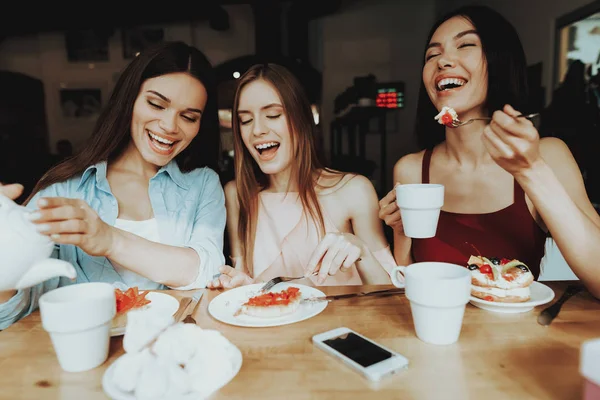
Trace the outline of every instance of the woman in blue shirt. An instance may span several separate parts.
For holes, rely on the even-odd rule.
[[[213,68],[201,51],[180,42],[162,44],[137,56],[125,70],[116,84],[107,106],[99,118],[91,138],[79,153],[50,170],[37,184],[25,205],[32,210],[30,217],[40,232],[49,236],[56,243],[54,256],[72,263],[77,271],[77,282],[102,281],[149,289],[174,288],[184,290],[204,287],[224,262],[223,243],[226,215],[223,190],[218,175],[211,167],[216,166],[219,144],[216,84]],[[29,289],[0,293],[0,330],[5,328],[36,308],[41,293],[69,283],[65,278],[55,278]]]

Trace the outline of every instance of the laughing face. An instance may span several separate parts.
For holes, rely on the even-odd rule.
[[[472,24],[465,18],[457,16],[444,22],[435,32],[430,41],[426,54],[426,60],[422,75],[423,81],[432,102],[439,111],[445,106],[452,107],[458,114],[461,119],[484,115],[484,110],[487,93],[487,69],[481,41]]]
[[[203,84],[193,77],[184,73],[173,73],[145,80],[134,104],[131,128],[132,141],[135,147],[145,161],[158,167],[166,165],[178,154],[186,148],[198,133],[200,126],[200,119],[207,101],[207,93]]]
[[[239,97],[238,113],[240,124],[240,130],[243,142],[263,173],[273,175],[288,171],[291,165],[292,155],[292,142],[286,114],[280,96],[273,86],[263,80],[257,80],[247,84],[242,90]]]

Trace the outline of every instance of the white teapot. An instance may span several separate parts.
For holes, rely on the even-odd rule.
[[[36,229],[34,224],[25,217],[29,211],[24,207],[19,205],[0,193],[0,291],[16,290],[30,287],[54,277],[61,276],[76,279],[76,269],[66,261],[50,258],[53,250],[54,244],[48,237],[39,233]]]

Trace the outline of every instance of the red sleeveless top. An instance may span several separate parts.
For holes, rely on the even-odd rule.
[[[436,236],[432,238],[412,240],[412,254],[414,262],[434,261],[447,262],[466,266],[470,255],[479,255],[473,246],[479,250],[482,256],[515,259],[522,261],[528,266],[537,280],[540,273],[540,261],[544,254],[544,249],[546,234],[539,226],[531,215],[527,206],[524,192],[515,179],[514,184],[514,197],[513,204],[505,208],[495,212],[481,214],[463,214],[441,211],[437,229]],[[423,158],[422,171],[422,183],[429,183],[429,173],[432,150],[427,148]]]

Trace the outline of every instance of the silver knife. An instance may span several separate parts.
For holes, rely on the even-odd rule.
[[[351,298],[358,297],[365,297],[369,296],[378,297],[382,297],[400,294],[405,294],[405,288],[396,288],[394,289],[390,289],[368,292],[362,292],[346,294],[324,296],[314,297],[302,299],[301,303],[308,302],[314,302],[327,301],[329,302],[334,300]]]

